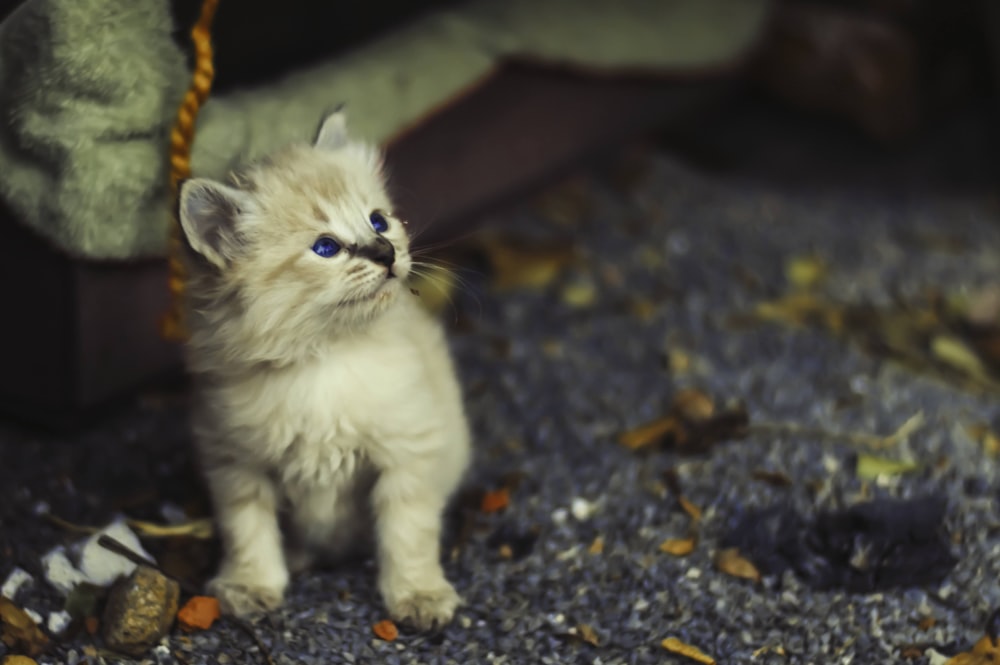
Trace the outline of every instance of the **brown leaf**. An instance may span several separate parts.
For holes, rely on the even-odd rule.
[[[702,510],[683,496],[679,496],[678,501],[683,511],[690,516],[693,521],[698,522],[702,517]]]
[[[605,544],[603,537],[597,536],[592,542],[588,549],[589,554],[594,555],[598,555],[603,553]]]
[[[947,661],[945,665],[1000,665],[1000,643],[994,643],[992,639],[988,636],[983,636],[973,647],[970,652],[964,652],[956,655]]]
[[[576,629],[578,635],[583,641],[596,647],[600,646],[598,636],[592,627],[586,624],[579,624]]]
[[[737,548],[728,548],[719,551],[715,558],[715,565],[722,572],[728,575],[757,582],[761,580],[761,574],[754,564],[742,556]]]
[[[660,544],[659,548],[662,552],[679,557],[687,556],[693,552],[698,542],[695,537],[680,539],[667,539]]]
[[[632,450],[640,450],[660,442],[668,435],[674,432],[680,431],[681,426],[678,420],[671,415],[651,422],[621,434],[618,439],[620,444]]]
[[[676,393],[671,405],[671,413],[686,421],[694,423],[703,422],[711,418],[715,411],[715,405],[712,397],[699,389],[682,389]]]
[[[29,615],[7,598],[0,596],[0,640],[9,648],[14,651],[18,651],[33,657],[42,654],[48,646],[49,639]]]
[[[920,631],[926,632],[936,625],[936,621],[935,617],[931,616],[926,616],[919,620],[917,625]]]
[[[661,646],[668,651],[675,654],[683,656],[702,665],[716,665],[716,660],[696,647],[686,643],[675,637],[668,637],[661,642]]]
[[[753,470],[752,477],[755,479],[769,484],[776,487],[788,487],[793,484],[792,479],[782,472],[770,471],[761,469]]]

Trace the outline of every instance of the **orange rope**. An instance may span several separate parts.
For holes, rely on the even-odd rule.
[[[219,0],[203,0],[200,17],[190,33],[195,51],[195,65],[190,85],[181,105],[171,134],[170,155],[170,179],[172,198],[177,196],[179,182],[191,175],[191,149],[193,145],[197,115],[209,94],[214,76],[213,53],[210,30]],[[171,297],[171,307],[162,322],[162,334],[170,341],[183,341],[186,335],[181,308],[181,297],[184,291],[185,273],[180,254],[182,240],[179,221],[175,219],[172,224],[168,253],[168,267],[169,271],[168,286]]]

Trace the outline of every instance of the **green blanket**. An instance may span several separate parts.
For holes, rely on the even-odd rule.
[[[29,0],[0,25],[0,110],[9,121],[0,126],[0,196],[21,220],[69,254],[92,259],[130,259],[164,255],[170,204],[167,185],[167,137],[189,77],[182,54],[171,38],[173,27],[167,0]],[[760,31],[771,0],[480,0],[430,15],[347,55],[289,76],[277,84],[211,97],[200,115],[192,165],[196,174],[220,178],[240,159],[261,155],[286,142],[309,138],[323,112],[339,102],[348,102],[353,132],[383,144],[483,80],[505,59],[520,58],[594,71],[660,74],[723,66],[747,50]]]

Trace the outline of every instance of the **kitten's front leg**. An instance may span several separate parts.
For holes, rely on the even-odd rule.
[[[218,575],[208,583],[208,592],[218,598],[223,612],[241,617],[274,609],[281,605],[289,577],[282,550],[280,529],[277,520],[276,492],[272,482],[261,472],[234,466],[212,469],[207,475],[223,547],[223,560]]]
[[[390,614],[395,620],[413,625],[421,631],[443,626],[450,621],[461,599],[445,577],[440,561],[440,542],[442,514],[447,495],[444,491],[450,489],[434,485],[432,471],[421,474],[418,466],[390,469],[381,474],[372,493],[378,540],[379,570],[379,587]]]

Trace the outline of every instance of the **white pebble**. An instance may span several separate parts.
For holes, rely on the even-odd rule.
[[[691,568],[687,571],[685,576],[691,579],[698,579],[702,576],[702,571],[698,568]]]
[[[24,612],[37,624],[42,624],[43,620],[42,616],[37,612],[28,608],[24,608]]]
[[[56,612],[50,612],[48,616],[47,627],[50,634],[55,635],[60,635],[70,625],[72,618],[70,614],[64,610]]]
[[[114,582],[118,577],[130,575],[137,567],[134,562],[101,546],[98,542],[100,535],[107,535],[142,557],[153,563],[153,557],[143,549],[136,535],[127,525],[123,519],[119,518],[91,537],[84,543],[80,554],[79,569],[90,583],[100,586],[107,586]]]
[[[581,497],[577,497],[573,499],[571,506],[571,511],[575,519],[579,521],[584,521],[590,518],[596,510],[596,505]]]
[[[940,653],[933,648],[929,648],[923,653],[928,659],[928,665],[943,665],[949,661],[950,657]]]
[[[30,574],[19,567],[15,567],[8,576],[0,589],[0,595],[11,600],[14,600],[19,590],[26,584],[30,584],[33,580]]]
[[[45,578],[55,589],[66,595],[81,582],[85,579],[82,574],[72,563],[61,546],[58,546],[43,556],[42,561]]]
[[[558,508],[552,512],[551,516],[552,522],[559,526],[560,526],[566,523],[568,516],[568,511],[564,508]]]

